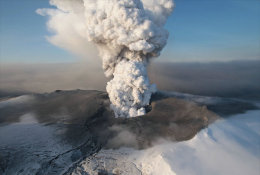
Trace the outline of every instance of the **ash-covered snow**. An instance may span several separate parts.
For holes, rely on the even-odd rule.
[[[206,97],[175,93],[154,95],[152,99],[151,111],[144,116],[130,119],[114,118],[113,113],[109,112],[109,104],[107,94],[103,92],[78,90],[70,91],[59,91],[51,93],[37,94],[6,99],[0,101],[0,173],[5,175],[14,174],[87,174],[109,173],[130,174],[190,174],[201,175],[216,174],[220,175],[233,174],[259,174],[260,150],[260,116],[259,104],[249,100],[230,99],[215,97]],[[216,118],[215,113],[226,114]],[[214,112],[209,111],[210,107]]]
[[[116,150],[103,150],[81,162],[72,174],[83,174],[86,172],[90,174],[96,175],[100,172],[105,172],[109,173],[120,172],[120,174],[128,175],[132,174],[155,175],[210,175],[231,175],[229,174],[243,175],[247,174],[254,175],[258,175],[260,171],[260,110],[255,110],[246,112],[248,113],[235,115],[230,118],[220,120],[203,130],[190,140],[176,143],[165,141],[146,150],[136,150],[128,148],[123,148]]]

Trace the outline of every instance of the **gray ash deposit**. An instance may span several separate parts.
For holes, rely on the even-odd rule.
[[[146,108],[147,112],[145,115],[133,118],[115,118],[113,112],[109,107],[110,103],[106,92],[81,90],[65,91],[58,90],[52,93],[25,95],[0,101],[0,174],[57,174],[69,172],[79,162],[89,156],[97,152],[102,148],[109,148],[130,147],[138,149],[142,149],[147,148],[157,143],[161,140],[180,141],[191,139],[202,129],[206,127],[212,122],[219,118],[218,114],[222,112],[217,106],[221,104],[229,104],[227,100],[223,100],[205,97],[203,102],[202,97],[181,95],[173,93],[169,94],[161,92],[153,95],[150,106]],[[234,100],[231,100],[232,104],[247,103]],[[248,109],[257,108],[248,102]],[[214,112],[207,109],[209,105]]]

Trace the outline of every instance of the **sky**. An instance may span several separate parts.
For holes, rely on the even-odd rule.
[[[168,44],[157,61],[185,62],[206,62],[240,60],[260,60],[260,0],[189,0],[175,0],[176,6],[175,10],[168,20],[166,27],[170,33]],[[39,8],[51,8],[47,0],[0,0],[0,62],[50,63],[55,62],[74,62],[80,60],[75,56],[67,51],[50,44],[45,37],[51,35],[46,26],[47,18],[39,15],[35,11]]]

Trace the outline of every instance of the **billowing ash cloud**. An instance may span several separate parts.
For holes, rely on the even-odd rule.
[[[50,15],[49,28],[57,32],[61,31],[64,35],[58,34],[49,40],[55,40],[55,37],[66,36],[63,30],[57,29],[53,23],[53,19],[61,18],[62,21],[73,27],[78,36],[94,43],[97,47],[103,62],[103,68],[106,76],[113,79],[107,83],[107,88],[111,103],[111,108],[114,110],[116,117],[134,117],[145,113],[144,107],[149,104],[151,94],[156,91],[155,85],[151,85],[147,75],[146,66],[150,58],[158,56],[165,45],[168,37],[168,33],[163,27],[167,18],[172,12],[174,5],[172,0],[73,0],[51,0],[50,3],[58,8],[57,10],[45,9],[36,10],[40,15]]]

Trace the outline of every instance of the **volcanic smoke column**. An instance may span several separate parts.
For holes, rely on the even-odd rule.
[[[91,52],[90,46],[88,41],[94,42],[98,49],[103,62],[103,68],[106,76],[113,78],[107,84],[106,88],[111,102],[111,108],[114,110],[116,117],[133,117],[145,114],[144,106],[148,105],[152,94],[156,91],[155,85],[151,85],[148,78],[146,68],[150,58],[158,56],[165,45],[168,37],[168,33],[163,27],[167,18],[172,12],[174,5],[172,0],[50,0],[50,4],[56,6],[58,9],[38,9],[36,12],[41,15],[50,17],[47,24],[49,30],[55,33],[53,36],[47,38],[51,43],[58,46],[80,54],[86,51]]]
[[[166,44],[168,33],[163,27],[166,20],[173,10],[173,2],[170,0],[109,0],[84,0],[85,13],[85,17],[87,25],[87,35],[88,39],[97,45],[101,56],[103,60],[103,68],[107,77],[113,77],[112,80],[108,82],[106,87],[111,103],[111,107],[114,111],[116,117],[133,117],[145,114],[144,106],[148,105],[152,94],[156,91],[155,85],[151,85],[147,75],[146,66],[149,59],[153,57],[157,57],[162,49]]]

